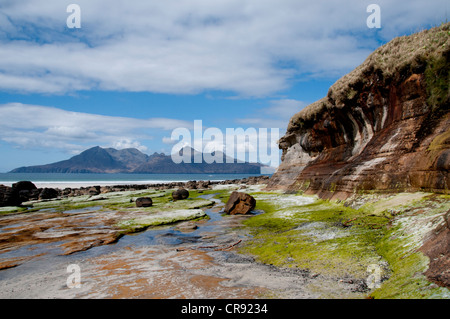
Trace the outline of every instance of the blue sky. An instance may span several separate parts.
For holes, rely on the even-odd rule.
[[[43,164],[65,159],[93,146],[124,148],[135,147],[148,154],[155,152],[170,153],[173,145],[169,140],[172,131],[179,127],[192,128],[194,120],[203,120],[203,127],[232,128],[278,128],[283,135],[290,117],[311,103],[323,97],[334,82],[360,64],[375,49],[395,37],[410,34],[447,21],[448,1],[378,1],[352,0],[348,1],[256,0],[178,0],[156,1],[70,0],[0,0],[0,173],[21,166]],[[81,29],[67,29],[67,5],[77,3],[81,9]],[[367,5],[377,3],[381,9],[381,29],[367,28]]]

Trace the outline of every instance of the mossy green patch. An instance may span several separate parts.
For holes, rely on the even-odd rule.
[[[4,207],[0,207],[0,216],[9,214],[14,213],[26,212],[28,210],[27,207],[10,206],[6,206]]]
[[[33,201],[24,203],[25,207],[9,208],[4,210],[4,213],[21,212],[34,212],[46,209],[52,209],[61,212],[92,207],[101,206],[103,210],[144,210],[144,208],[137,208],[135,202],[138,197],[151,197],[153,202],[153,206],[145,209],[148,213],[178,209],[192,209],[204,207],[214,204],[213,201],[201,199],[198,192],[192,192],[190,198],[182,201],[173,201],[171,197],[172,190],[168,190],[158,191],[149,189],[149,190],[114,192],[91,196],[87,195],[43,201]]]
[[[205,218],[206,214],[200,209],[190,209],[186,210],[177,210],[168,212],[164,212],[153,214],[139,218],[122,221],[117,224],[118,227],[122,229],[126,232],[132,232],[141,231],[149,227],[154,226],[158,226],[176,223],[176,222],[190,220]]]
[[[447,131],[435,137],[428,147],[428,151],[440,151],[444,149],[448,148],[448,147],[450,143],[450,130]]]
[[[261,262],[283,267],[296,267],[308,269],[312,272],[341,277],[349,276],[367,282],[370,274],[369,269],[374,265],[380,268],[379,286],[369,292],[371,298],[450,298],[450,289],[439,287],[428,281],[423,274],[429,266],[429,258],[418,251],[427,235],[444,221],[443,217],[450,208],[449,195],[438,195],[427,193],[402,193],[391,196],[383,197],[373,200],[357,209],[353,209],[342,204],[317,199],[309,203],[301,204],[303,196],[293,195],[277,195],[259,194],[257,202],[257,209],[265,210],[265,214],[258,215],[249,219],[244,222],[253,237],[240,249],[242,253],[252,254]]]
[[[376,216],[364,210],[356,210],[337,203],[317,199],[306,201],[303,196],[291,195],[273,195],[272,201],[267,195],[262,201],[259,197],[256,208],[266,212],[243,222],[249,229],[253,237],[240,251],[257,256],[259,261],[277,266],[306,268],[318,273],[343,276],[351,276],[362,279],[367,277],[367,266],[381,261],[381,257],[377,254],[375,244],[383,235],[382,227],[389,222],[389,218],[382,216]]]
[[[450,94],[450,65],[448,59],[450,53],[446,52],[448,56],[433,57],[428,59],[428,63],[425,72],[425,79],[427,86],[428,99],[428,103],[434,111],[446,106],[443,105],[448,105],[448,102]]]
[[[378,289],[370,295],[374,298],[398,298],[407,299],[430,298],[450,298],[450,289],[439,287],[427,280],[423,273],[428,269],[429,263],[429,258],[419,251],[424,239],[430,231],[434,230],[438,225],[444,221],[443,217],[450,208],[450,203],[448,200],[448,195],[430,195],[420,200],[406,206],[403,215],[394,221],[392,227],[386,231],[384,236],[377,244],[377,250],[388,262],[392,270],[392,274],[389,279]]]

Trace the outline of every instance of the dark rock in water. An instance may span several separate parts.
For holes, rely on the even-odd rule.
[[[234,191],[231,195],[225,206],[224,211],[228,214],[232,215],[241,214],[247,214],[255,208],[256,204],[256,200],[250,195],[245,193]]]
[[[55,189],[51,188],[45,188],[40,192],[39,197],[40,200],[47,199],[53,199],[58,197],[59,196],[59,192]]]
[[[189,193],[186,189],[182,188],[180,188],[172,193],[172,198],[175,200],[183,200],[188,198],[189,197]]]
[[[13,188],[8,186],[0,185],[0,207],[5,206],[16,206],[20,205],[22,201],[21,201],[19,193],[16,189]]]
[[[136,199],[136,206],[139,207],[151,207],[153,203],[151,198],[147,197],[143,197]]]

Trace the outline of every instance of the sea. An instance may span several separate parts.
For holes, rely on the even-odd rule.
[[[68,187],[75,188],[93,186],[132,185],[145,184],[154,184],[174,182],[200,181],[204,180],[217,181],[241,179],[253,176],[260,176],[262,175],[271,176],[271,174],[99,174],[87,173],[81,174],[59,173],[0,173],[0,184],[9,186],[19,181],[31,181],[39,188],[64,188]]]

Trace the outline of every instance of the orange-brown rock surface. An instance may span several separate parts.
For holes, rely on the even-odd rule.
[[[251,195],[244,193],[235,191],[231,193],[231,194],[226,204],[224,209],[225,213],[232,215],[240,214],[244,215],[248,213],[254,209],[256,205],[256,201]]]
[[[424,190],[449,194],[450,144],[450,93],[449,89],[450,75],[450,22],[441,26],[409,36],[397,38],[373,52],[363,64],[334,84],[326,97],[310,105],[291,119],[285,136],[280,139],[279,146],[283,153],[280,167],[270,180],[268,187],[290,190],[303,190],[309,193],[315,193],[324,198],[345,198],[357,191],[411,191]]]

